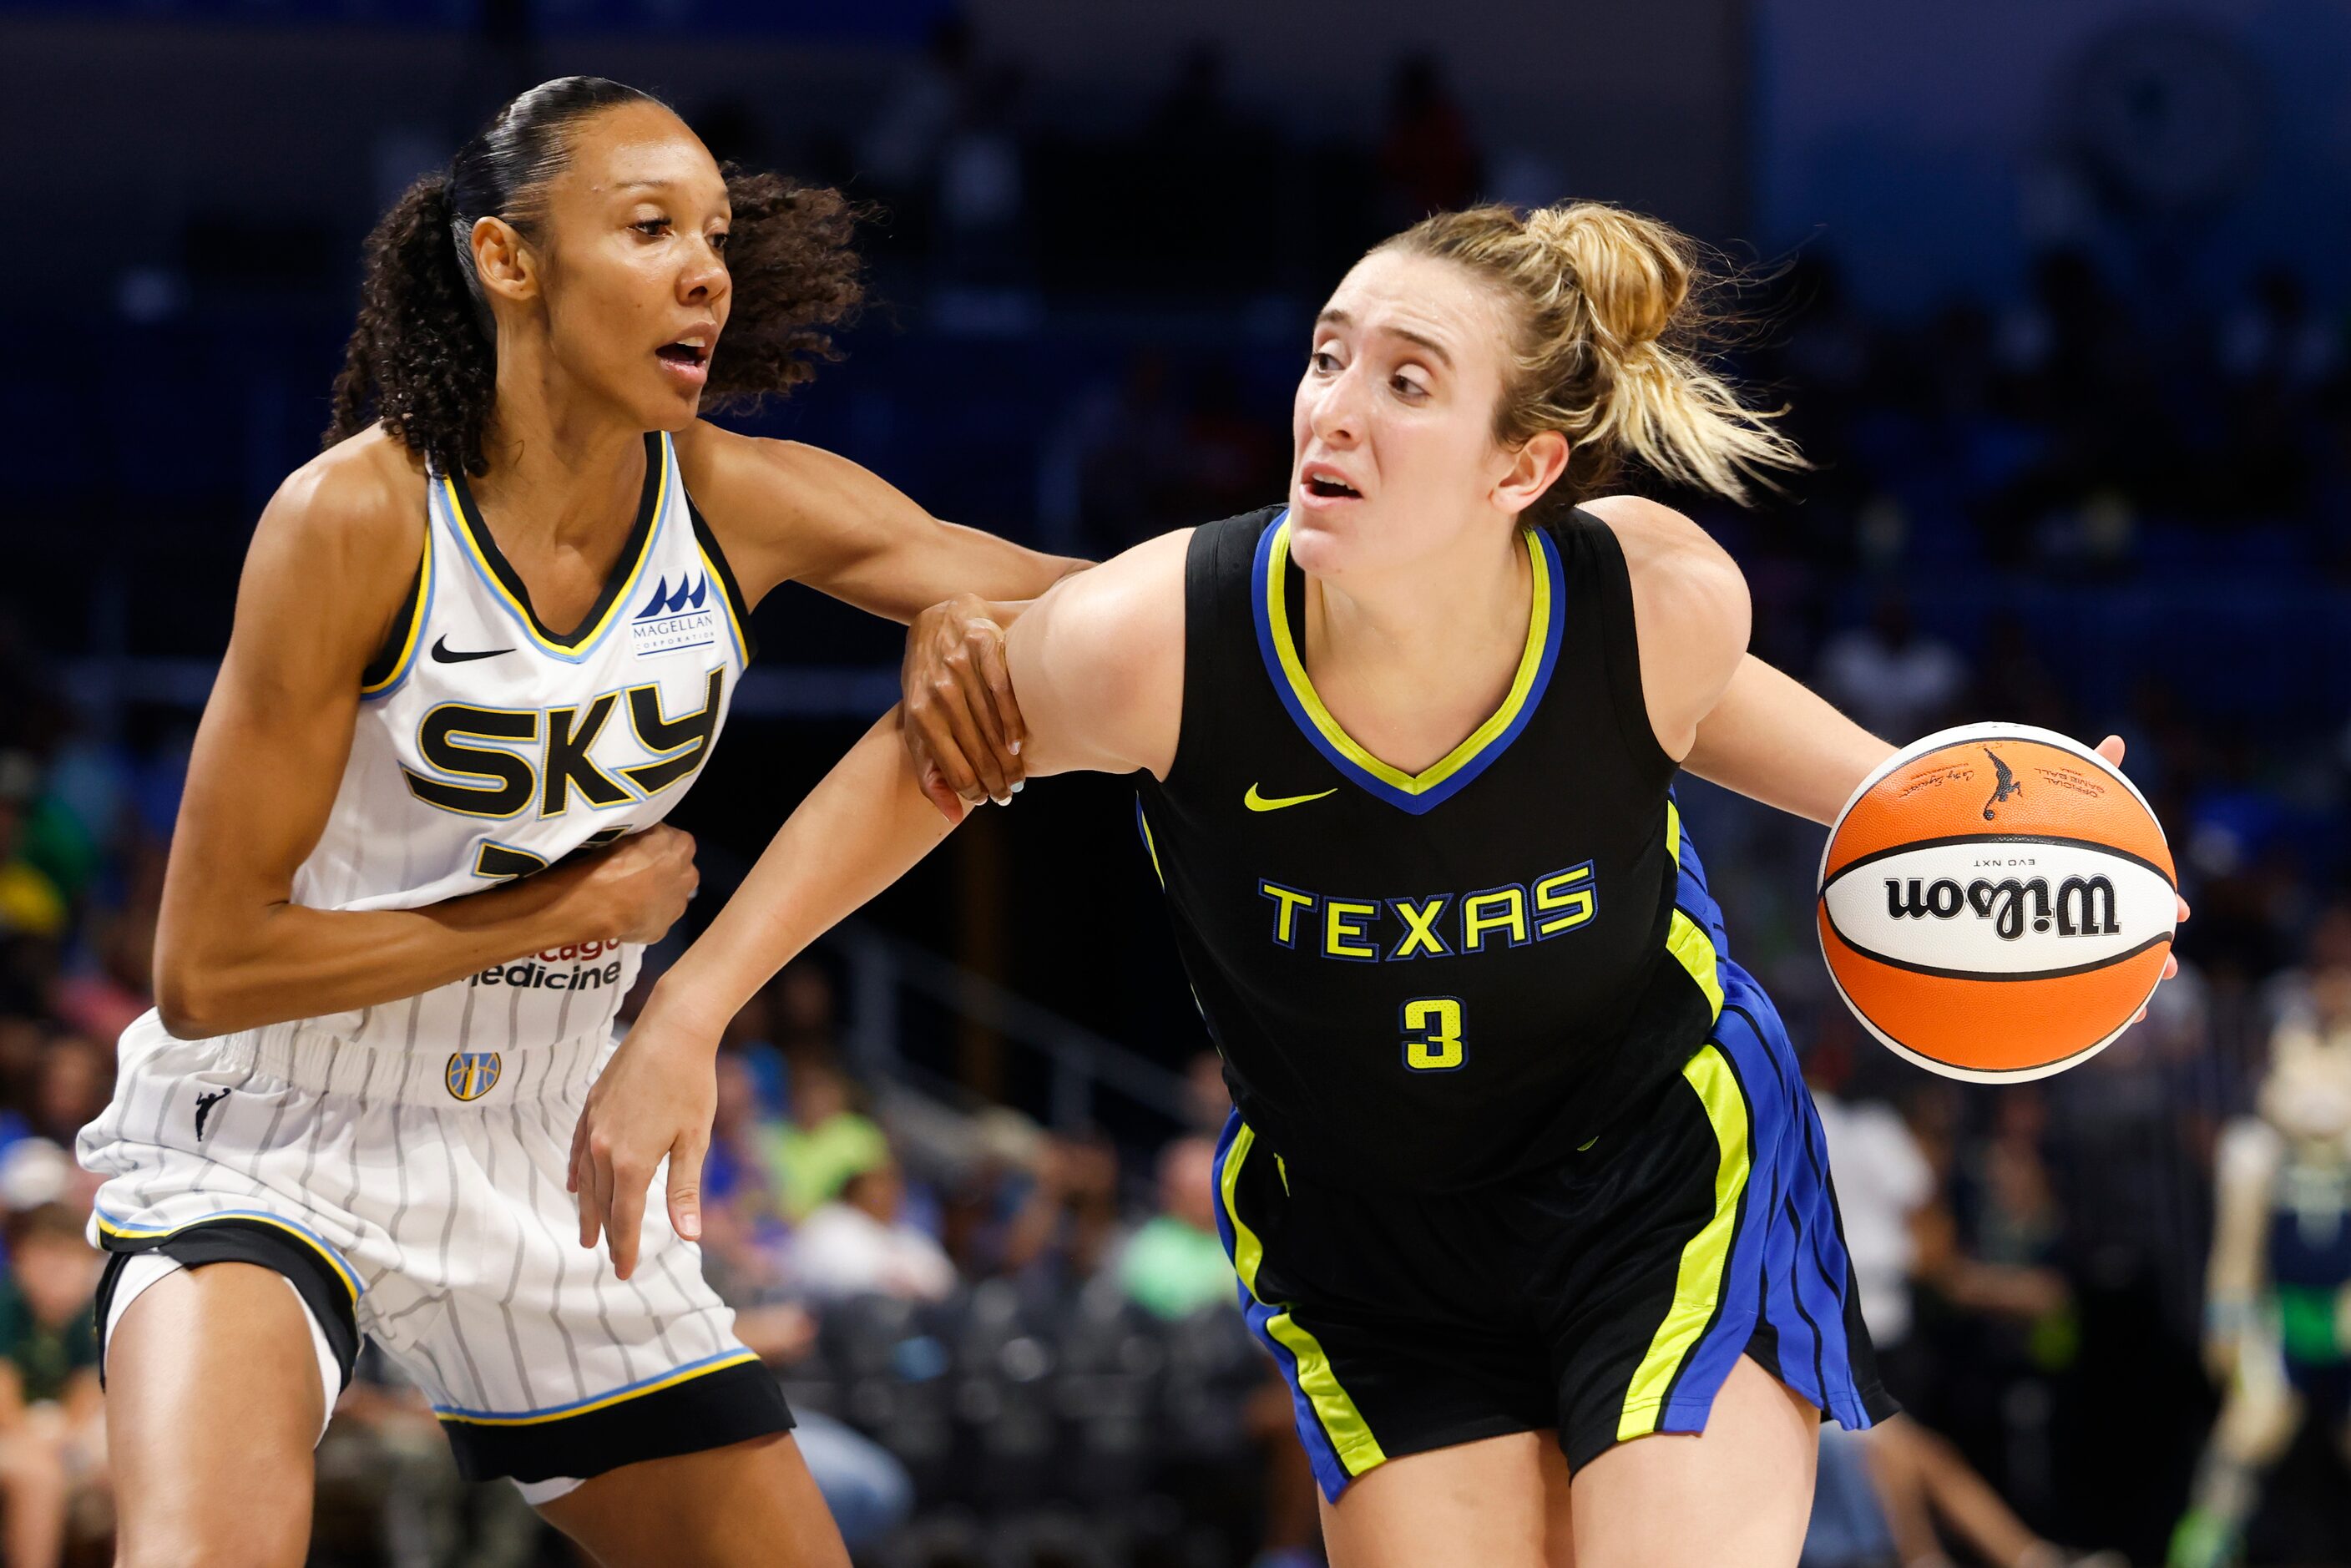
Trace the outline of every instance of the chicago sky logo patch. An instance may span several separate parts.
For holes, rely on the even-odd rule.
[[[643,657],[715,644],[717,632],[717,609],[712,602],[713,586],[707,574],[685,573],[673,591],[664,576],[632,618],[631,629],[634,653]]]
[[[446,1065],[445,1084],[453,1097],[462,1102],[473,1101],[488,1092],[497,1082],[502,1065],[500,1055],[495,1052],[461,1052],[452,1053]]]

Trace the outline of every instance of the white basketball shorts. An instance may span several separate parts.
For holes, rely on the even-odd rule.
[[[732,1333],[732,1314],[702,1278],[699,1249],[676,1237],[653,1193],[634,1279],[619,1280],[604,1252],[579,1246],[575,1202],[565,1187],[569,1141],[584,1096],[611,1046],[608,1033],[496,1052],[456,1051],[423,1039],[398,1051],[354,1044],[308,1020],[201,1041],[177,1040],[151,1011],[123,1033],[115,1100],[79,1136],[80,1163],[106,1179],[97,1197],[91,1239],[111,1254],[99,1318],[128,1258],[157,1251],[189,1268],[232,1260],[274,1268],[301,1294],[349,1375],[361,1333],[372,1337],[427,1394],[468,1479],[507,1476],[525,1483],[594,1476],[622,1464],[726,1445],[789,1428],[792,1419],[773,1377]]]

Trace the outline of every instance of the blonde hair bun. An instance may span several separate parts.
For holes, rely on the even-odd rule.
[[[1746,502],[1750,481],[1768,471],[1806,466],[1792,441],[1773,423],[1784,411],[1752,408],[1700,355],[1700,344],[1720,319],[1708,318],[1699,303],[1713,281],[1695,244],[1667,224],[1607,204],[1578,201],[1525,212],[1497,204],[1434,214],[1378,247],[1453,261],[1496,287],[1511,305],[1520,326],[1494,426],[1497,440],[1515,447],[1542,430],[1557,430],[1570,441],[1569,470],[1556,489],[1570,505],[1597,493],[1629,455],[1669,480]]]

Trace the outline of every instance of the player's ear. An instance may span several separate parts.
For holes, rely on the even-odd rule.
[[[1562,433],[1548,430],[1539,432],[1510,455],[1510,465],[1494,487],[1491,497],[1497,507],[1516,516],[1540,499],[1564,474],[1571,446]]]
[[[517,302],[536,296],[538,282],[536,258],[517,229],[502,218],[487,215],[475,221],[470,238],[476,275],[486,293],[500,296]]]

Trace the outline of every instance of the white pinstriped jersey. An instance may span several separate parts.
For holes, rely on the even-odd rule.
[[[426,542],[415,591],[387,654],[368,671],[350,752],[323,835],[295,877],[294,902],[320,909],[415,908],[492,886],[661,821],[706,760],[749,653],[738,598],[719,550],[689,507],[668,435],[648,435],[646,486],[630,537],[600,598],[577,630],[559,636],[542,624],[474,505],[463,475],[429,476]],[[360,1046],[496,1051],[601,1031],[635,977],[637,947],[589,940],[502,965],[407,1000],[311,1021],[313,1029]]]
[[[123,1032],[113,1102],[78,1138],[81,1164],[105,1179],[94,1201],[92,1240],[118,1256],[205,1245],[287,1273],[317,1273],[324,1311],[379,1343],[428,1395],[467,1477],[507,1476],[554,1490],[617,1464],[753,1437],[789,1424],[773,1381],[731,1332],[732,1314],[701,1276],[699,1254],[652,1204],[638,1272],[622,1281],[602,1257],[580,1252],[566,1180],[569,1133],[611,1047],[611,1020],[638,967],[635,946],[584,943],[531,956],[398,1002],[188,1042],[171,1037],[152,1009]],[[706,759],[747,656],[739,601],[721,555],[690,510],[667,437],[647,437],[647,486],[630,535],[598,603],[570,636],[539,623],[457,476],[431,478],[425,551],[396,636],[365,674],[351,752],[323,835],[295,881],[296,902],[316,907],[381,910],[432,904],[538,870],[580,849],[660,821]],[[256,1233],[294,1247],[297,1260],[254,1249]]]

